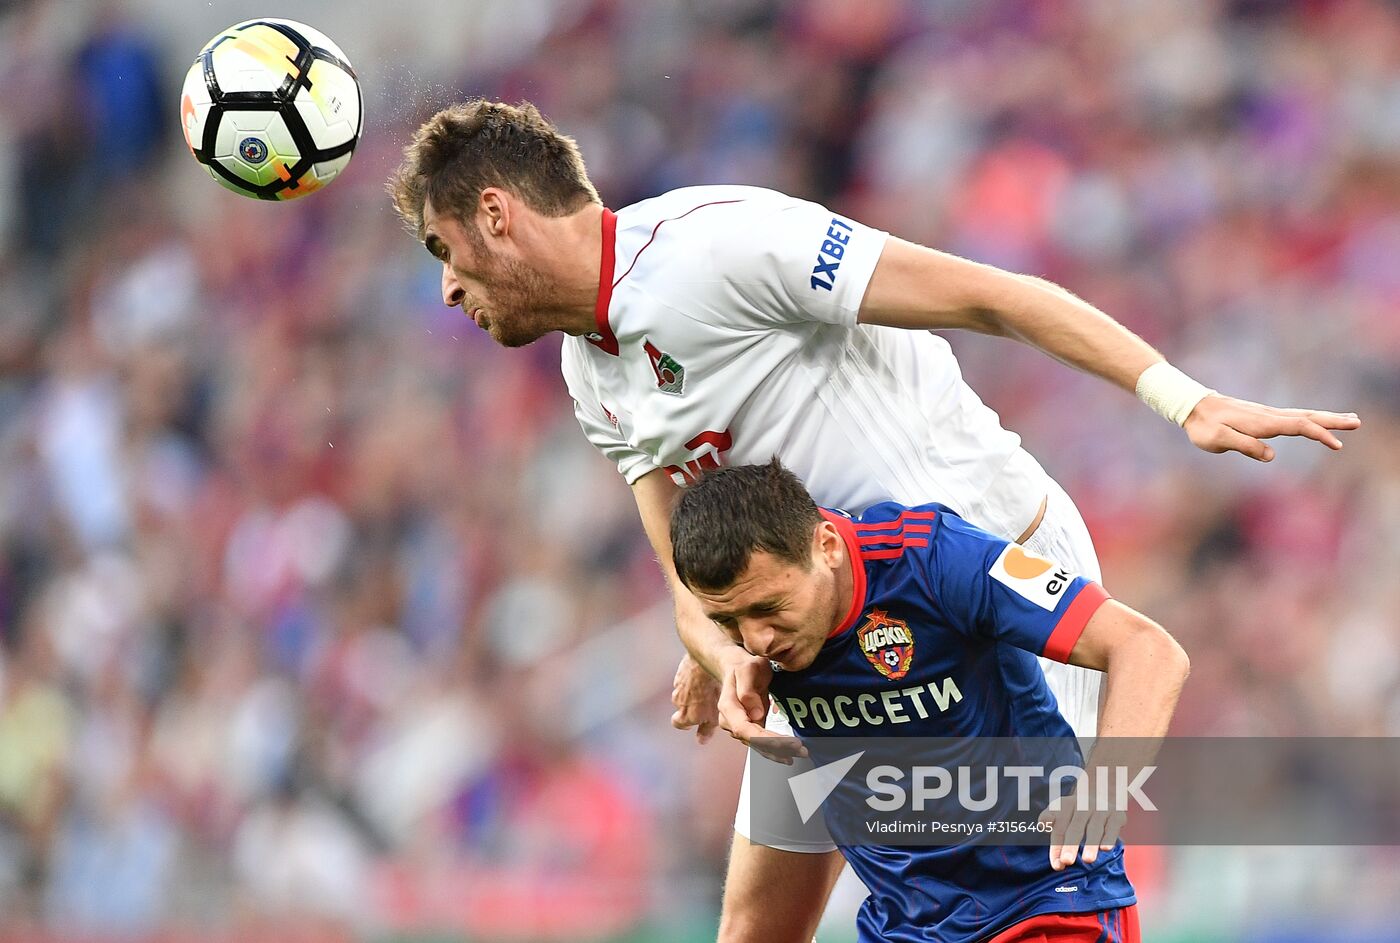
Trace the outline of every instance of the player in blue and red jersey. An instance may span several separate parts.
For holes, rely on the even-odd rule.
[[[775,460],[766,466],[741,466],[710,472],[680,498],[670,524],[676,572],[712,619],[751,652],[776,667],[768,690],[802,739],[828,736],[989,737],[1073,737],[1035,660],[1040,655],[1105,671],[1108,680],[1099,738],[1160,738],[1165,732],[1190,663],[1177,643],[1154,622],[1109,597],[1100,586],[966,522],[939,505],[876,504],[855,520],[818,508],[800,481]],[[1077,841],[1044,848],[994,846],[972,841],[929,848],[842,844],[842,853],[871,890],[858,918],[862,940],[938,941],[1089,940],[1137,940],[1136,897],[1123,869],[1121,845],[1090,828],[1081,854]],[[746,704],[755,720],[765,715],[767,704]]]

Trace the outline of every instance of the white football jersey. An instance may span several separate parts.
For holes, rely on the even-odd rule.
[[[877,501],[940,502],[993,533],[1013,540],[1031,523],[1050,486],[1046,473],[964,382],[947,341],[929,332],[857,324],[857,313],[887,235],[803,200],[756,187],[710,186],[676,190],[612,213],[605,209],[597,333],[563,340],[563,371],[580,423],[591,442],[614,461],[629,483],[660,467],[683,485],[710,466],[767,462],[775,454],[803,480],[819,503],[857,513]]]

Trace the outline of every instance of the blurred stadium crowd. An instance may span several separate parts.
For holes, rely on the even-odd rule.
[[[1179,734],[1400,736],[1400,9],[1377,0],[983,2],[596,2],[527,4],[539,35],[484,67],[349,38],[333,18],[318,22],[359,65],[370,111],[362,147],[346,176],[310,200],[280,207],[239,199],[214,186],[178,144],[176,91],[192,52],[164,31],[159,5],[13,1],[0,5],[0,861],[0,938],[105,939],[173,927],[249,940],[269,926],[332,937],[440,932],[476,939],[702,938],[714,910],[743,754],[728,742],[701,747],[668,727],[670,675],[678,654],[662,584],[624,484],[577,432],[558,370],[557,340],[505,353],[439,302],[437,264],[400,232],[381,186],[411,128],[439,104],[470,94],[531,99],[580,142],[603,197],[614,208],[677,185],[758,183],[809,197],[914,240],[1060,282],[1130,325],[1205,383],[1251,399],[1361,411],[1366,424],[1340,455],[1292,442],[1271,467],[1202,454],[1128,396],[1003,340],[953,336],[968,379],[1078,501],[1098,542],[1109,590],[1157,618],[1184,642],[1195,666],[1174,729]],[[1343,926],[1394,919],[1400,859],[1384,848],[1256,856],[1202,848],[1141,856],[1145,923],[1184,939],[1380,939]],[[203,36],[262,10],[199,5]],[[1329,929],[1290,937],[1308,916],[1327,915]]]

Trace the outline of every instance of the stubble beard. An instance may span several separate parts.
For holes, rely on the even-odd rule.
[[[552,322],[549,310],[552,293],[550,282],[538,269],[523,260],[492,257],[488,270],[482,274],[493,304],[486,314],[489,333],[496,342],[507,348],[524,347],[560,327]]]

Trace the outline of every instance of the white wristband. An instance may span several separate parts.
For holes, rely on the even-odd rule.
[[[1135,391],[1138,398],[1160,415],[1180,426],[1184,425],[1187,418],[1198,403],[1207,396],[1213,395],[1216,391],[1203,385],[1165,361],[1150,365],[1138,378]]]

